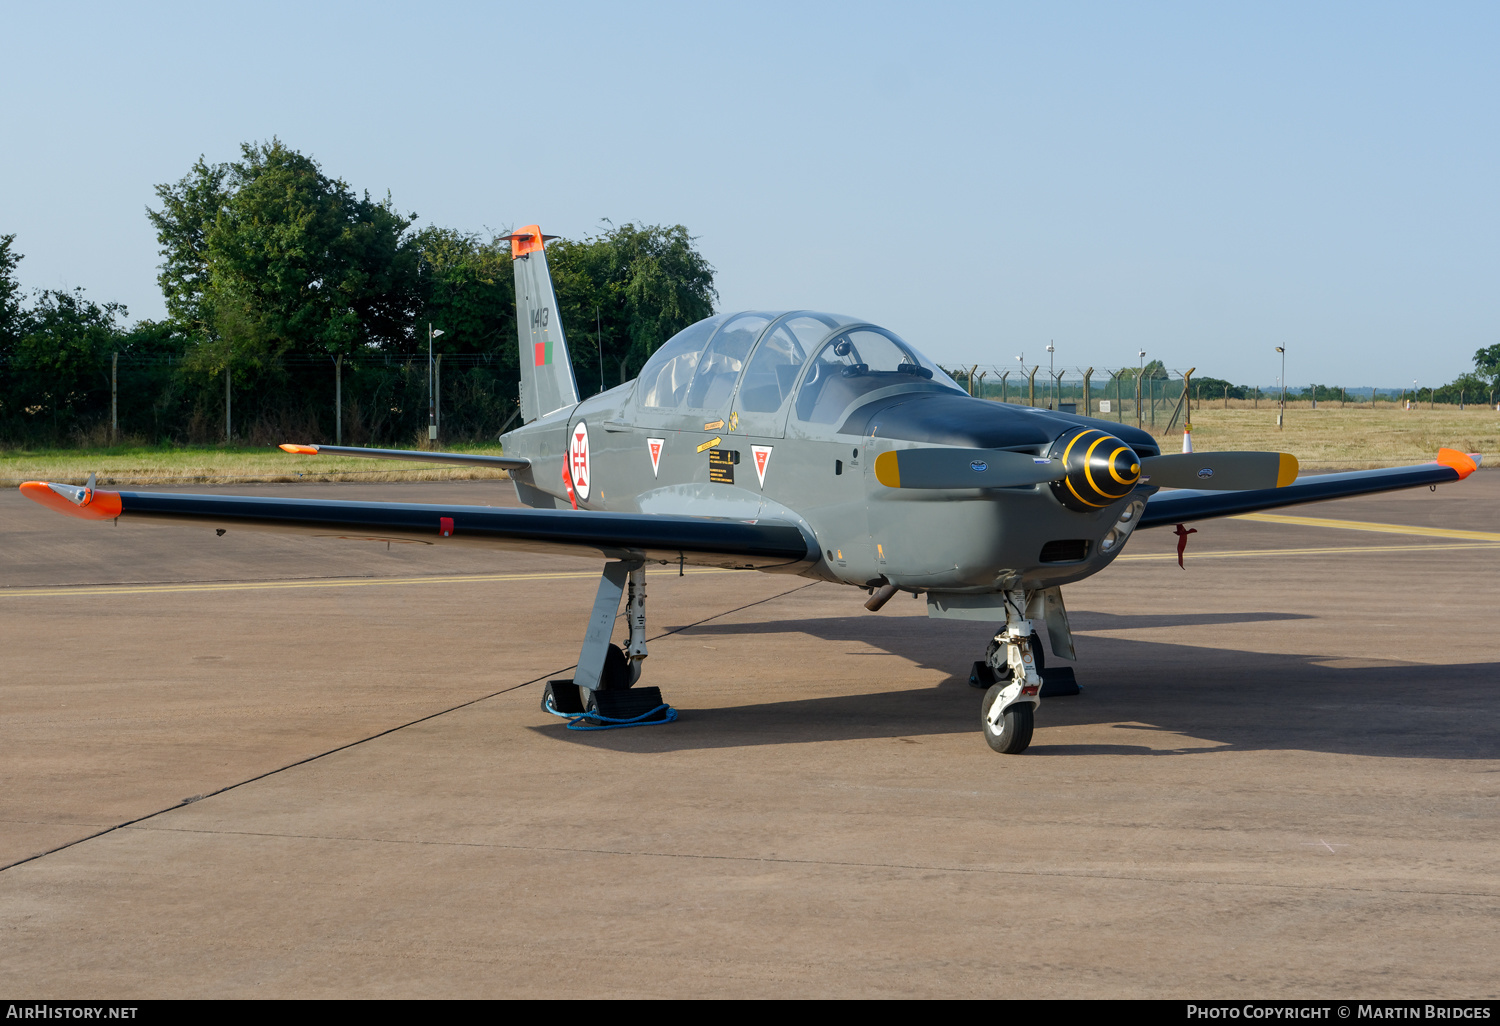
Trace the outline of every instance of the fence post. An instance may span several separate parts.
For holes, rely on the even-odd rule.
[[[1008,374],[1011,373],[1007,370],[1000,377],[1002,392],[1001,400],[1002,404],[1008,403]]]
[[[434,390],[434,420],[440,436],[441,433],[441,364],[442,354],[438,354],[436,358],[434,375],[435,379]]]
[[[1033,367],[1029,374],[1028,395],[1028,402],[1031,407],[1035,408],[1035,390],[1034,386],[1036,373],[1039,369],[1039,365]]]
[[[1091,366],[1083,375],[1083,399],[1085,408],[1084,413],[1085,416],[1092,416],[1091,397],[1091,376],[1095,369]]]
[[[111,443],[117,442],[118,437],[117,404],[117,374],[118,352],[114,351],[112,355],[111,376]]]
[[[230,367],[226,362],[225,373],[225,412],[226,422],[225,435],[226,443],[230,441],[232,437],[231,404],[231,386]]]

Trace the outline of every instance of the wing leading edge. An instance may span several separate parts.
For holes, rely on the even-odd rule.
[[[1299,504],[1458,481],[1477,470],[1479,456],[1442,448],[1436,462],[1412,466],[1312,476],[1278,488],[1237,491],[1174,490],[1152,494],[1138,526],[1142,529],[1254,512]]]
[[[61,513],[93,520],[117,519],[203,525],[216,528],[292,532],[330,538],[475,545],[528,551],[601,554],[610,559],[629,559],[742,569],[800,569],[816,561],[816,548],[796,525],[783,521],[752,522],[692,516],[362,502],[143,492],[115,492],[29,481],[20,487],[26,496]]]

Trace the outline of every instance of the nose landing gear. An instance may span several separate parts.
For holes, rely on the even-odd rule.
[[[993,750],[1006,754],[1018,754],[1029,746],[1033,730],[1035,708],[1040,702],[1042,678],[1039,672],[1037,635],[1025,613],[1028,603],[1024,591],[1015,590],[1004,592],[1005,625],[995,636],[987,653],[986,665],[997,682],[987,689],[982,705],[981,721],[986,741]]]

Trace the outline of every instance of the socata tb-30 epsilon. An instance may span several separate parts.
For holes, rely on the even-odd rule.
[[[929,615],[987,622],[997,628],[970,681],[985,686],[980,724],[996,751],[1019,753],[1028,746],[1041,697],[1077,691],[1070,670],[1044,670],[1033,620],[1043,621],[1055,656],[1075,657],[1060,588],[1106,569],[1137,530],[1314,501],[1460,480],[1475,469],[1478,457],[1444,449],[1434,464],[1297,479],[1297,461],[1287,454],[1252,452],[1162,454],[1152,436],[1134,428],[1085,417],[975,399],[908,343],[882,327],[851,317],[807,311],[725,313],[693,324],[662,344],[635,380],[580,402],[537,225],[511,235],[518,311],[523,425],[504,436],[504,457],[307,445],[282,446],[290,451],[487,465],[506,469],[525,509],[106,491],[33,481],[20,486],[27,496],[58,511],[89,519],[155,520],[209,528],[287,530],[327,537],[443,539],[439,543],[602,554],[606,561],[573,681],[549,684],[543,706],[603,723],[666,717],[657,688],[635,688],[646,655],[644,566],[709,566],[791,574],[869,589],[872,611],[901,590],[925,596]],[[622,647],[611,642],[622,597],[627,601],[628,638]]]

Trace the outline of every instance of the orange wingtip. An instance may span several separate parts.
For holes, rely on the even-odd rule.
[[[94,520],[108,520],[117,518],[122,512],[121,495],[116,492],[94,490],[90,492],[80,487],[65,485],[54,486],[46,482],[30,481],[21,484],[20,489],[26,497],[56,512],[81,519]],[[86,497],[82,503],[76,502],[58,490],[59,488]]]
[[[311,455],[317,455],[319,451],[316,446],[305,445],[292,443],[284,443],[278,447],[288,453]]]
[[[1460,479],[1465,478],[1478,469],[1478,454],[1466,454],[1459,451],[1447,448],[1440,448],[1436,461],[1439,464],[1451,467],[1458,472]]]

